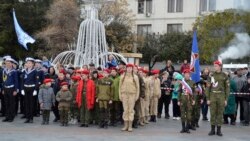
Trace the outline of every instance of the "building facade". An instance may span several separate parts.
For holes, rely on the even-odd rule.
[[[144,35],[150,33],[160,34],[174,32],[183,32],[192,30],[194,21],[195,22],[196,18],[202,15],[216,10],[216,0],[128,0],[129,5],[129,9],[133,11],[135,23],[133,27],[133,32],[139,35]]]

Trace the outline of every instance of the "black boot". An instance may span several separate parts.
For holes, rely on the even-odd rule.
[[[153,122],[156,122],[156,115],[153,115]]]
[[[221,126],[217,126],[217,135],[219,136],[223,136],[222,132],[221,131]]]
[[[8,122],[10,120],[8,118],[4,118],[6,119],[2,120],[2,122]]]
[[[99,128],[104,128],[104,121],[101,120],[99,123]]]
[[[152,116],[151,114],[150,119],[150,120],[148,121],[153,122],[153,114]]]
[[[188,122],[186,125],[185,131],[186,133],[190,133],[189,128],[191,126]]]
[[[108,121],[106,119],[104,122],[104,129],[108,129]]]
[[[195,125],[195,123],[193,121],[190,125],[189,129],[194,130],[196,130]]]
[[[211,131],[207,134],[210,136],[215,135],[215,125],[211,125]]]
[[[198,122],[196,122],[195,127],[198,128],[199,128],[199,126]]]
[[[29,123],[30,121],[30,119],[28,119],[23,123]]]
[[[132,126],[134,128],[138,128],[138,120],[136,119],[134,119]]]
[[[182,122],[182,131],[181,129],[180,133],[185,133],[185,122]]]

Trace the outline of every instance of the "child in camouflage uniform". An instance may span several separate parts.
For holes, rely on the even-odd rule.
[[[96,92],[97,96],[96,102],[98,102],[100,111],[100,125],[99,123],[100,128],[108,128],[109,114],[109,104],[112,104],[113,93],[112,86],[113,81],[109,76],[110,71],[108,70],[104,70],[103,73],[104,78],[98,80],[96,88]]]
[[[62,82],[61,85],[61,90],[57,93],[56,98],[56,99],[59,103],[58,109],[59,109],[60,116],[61,126],[68,126],[68,115],[70,107],[70,105],[72,98],[72,94],[69,90],[68,87],[68,83],[66,82]]]

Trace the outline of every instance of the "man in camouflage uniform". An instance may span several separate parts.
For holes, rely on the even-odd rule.
[[[103,71],[103,75],[104,77],[102,79],[98,80],[96,90],[97,97],[96,102],[98,102],[100,111],[100,125],[99,123],[100,128],[108,128],[109,114],[109,104],[112,104],[113,93],[112,92],[112,84],[113,82],[111,78],[109,78],[109,74],[110,72],[109,70],[105,70]]]
[[[214,66],[215,72],[209,78],[208,84],[209,86],[207,90],[207,102],[209,106],[210,104],[211,124],[211,130],[208,135],[215,135],[215,126],[217,126],[217,134],[218,136],[222,136],[223,135],[221,131],[221,126],[223,122],[223,113],[225,106],[226,104],[227,106],[227,100],[229,92],[229,83],[228,76],[223,72],[222,71],[222,64],[220,61],[216,61],[214,62]]]
[[[181,83],[180,87],[181,89],[179,93],[178,100],[178,104],[180,107],[181,112],[182,130],[181,129],[180,133],[190,133],[189,128],[191,126],[191,122],[192,118],[191,115],[193,106],[195,103],[193,95],[194,93],[194,88],[195,84],[194,83],[190,78],[190,71],[191,70],[188,69],[184,70],[184,81],[179,80],[177,81],[182,81],[179,83]],[[185,81],[187,85],[184,85],[184,83]],[[189,89],[191,90],[188,90]]]

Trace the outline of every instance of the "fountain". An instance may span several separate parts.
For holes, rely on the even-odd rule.
[[[98,10],[93,6],[86,9],[86,18],[80,25],[77,44],[73,44],[69,46],[69,50],[58,54],[52,62],[54,65],[59,63],[65,65],[71,64],[76,67],[82,67],[83,65],[87,65],[91,63],[95,64],[96,67],[100,67],[98,66],[104,67],[108,60],[108,55],[113,55],[115,59],[119,62],[120,60],[126,63],[127,63],[127,60],[121,55],[117,53],[113,52],[108,52],[106,40],[105,30],[104,25],[98,18]]]

